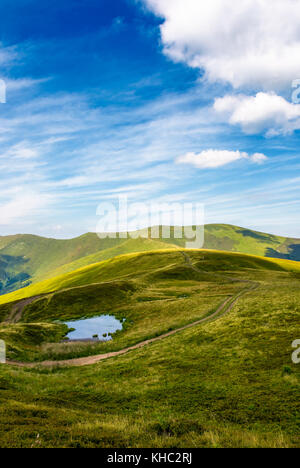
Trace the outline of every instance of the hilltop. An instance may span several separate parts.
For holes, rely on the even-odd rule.
[[[122,254],[172,248],[185,247],[185,239],[147,239],[143,238],[135,239],[101,239],[94,233],[89,233],[76,238],[65,240],[51,239],[30,235],[20,235],[0,237],[0,294],[5,294],[36,282],[75,270],[81,267],[109,259]],[[204,249],[210,249],[219,250],[300,261],[300,240],[286,238],[258,232],[230,225],[215,224],[205,226],[205,240]]]

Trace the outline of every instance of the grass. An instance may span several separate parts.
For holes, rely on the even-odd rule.
[[[67,273],[72,272],[83,267],[97,263],[107,260],[112,259],[118,256],[133,253],[145,252],[150,251],[165,250],[169,247],[166,243],[155,240],[139,238],[140,239],[129,239],[122,242],[118,245],[113,247],[102,250],[96,253],[89,256],[83,257],[71,263],[67,263],[55,270],[51,272],[51,277],[55,277]],[[174,249],[177,249],[177,246],[174,246]]]
[[[0,237],[0,294],[4,294],[41,281],[74,271],[85,266],[112,258],[118,255],[171,248],[185,248],[185,239],[173,239],[173,229],[171,227],[171,239],[162,239],[162,233],[159,239],[144,238],[132,239],[108,238],[100,240],[96,234],[89,233],[74,239],[61,240],[44,238],[30,235],[21,235]],[[217,224],[205,226],[205,249],[211,249],[237,252],[268,257],[275,257],[294,260],[300,260],[300,240],[286,238],[258,232],[230,225]]]
[[[65,300],[61,313],[78,313],[78,300],[84,296],[86,288],[104,288],[116,281],[120,290],[114,306],[117,312],[121,300],[120,314],[127,317],[128,328],[116,336],[113,343],[103,345],[120,347],[127,343],[195,319],[212,310],[229,295],[234,294],[246,285],[231,281],[232,277],[259,282],[259,288],[244,295],[229,313],[216,321],[191,328],[144,348],[92,366],[79,368],[25,369],[0,366],[0,447],[264,447],[300,447],[300,367],[291,362],[292,342],[298,337],[300,312],[299,264],[219,252],[189,252],[192,262],[209,273],[198,273],[185,265],[183,257],[179,252],[170,251],[126,256],[81,270],[73,275],[57,280],[56,286],[76,284],[75,289],[57,291],[47,305],[37,302],[25,309],[25,321],[13,327],[32,327],[32,320],[54,318],[61,299]],[[59,355],[56,343],[46,344],[42,341],[35,347],[42,352],[43,346],[52,346]],[[86,281],[101,278],[105,283],[85,285]],[[79,293],[73,306],[68,295]],[[42,283],[43,290],[50,288],[49,283]],[[92,297],[98,290],[89,289]],[[54,296],[57,302],[50,308]],[[126,289],[128,285],[134,285],[134,289]]]
[[[44,295],[24,309],[22,322],[28,324],[38,322],[68,321],[105,314],[111,314],[124,321],[123,331],[116,333],[112,342],[104,343],[69,343],[44,344],[39,348],[34,347],[21,353],[11,346],[11,341],[7,339],[8,355],[11,359],[41,360],[74,358],[118,350],[157,336],[202,318],[213,312],[227,298],[245,287],[242,283],[233,283],[225,278],[222,282],[213,275],[205,273],[201,274],[192,270],[185,262],[183,255],[179,252],[168,251],[125,256],[89,267],[53,280],[47,281],[1,298],[16,301],[18,296],[22,299],[33,294]],[[4,335],[0,324],[0,339]],[[4,309],[9,310],[6,303]],[[102,279],[103,283],[96,283]]]
[[[61,324],[61,325],[50,323],[40,323],[37,322],[28,324],[24,323],[12,324],[1,324],[0,329],[0,339],[5,341],[7,349],[7,355],[12,358],[16,358],[21,360],[27,360],[38,354],[41,344],[46,344],[49,346],[53,343],[63,340],[63,339],[68,331],[68,326]]]
[[[18,300],[33,296],[39,297],[24,309],[21,323],[42,325],[56,327],[55,339],[41,341],[38,347],[34,336],[31,343],[23,337],[26,329],[16,326],[13,334],[8,334],[6,325],[0,325],[0,339],[6,340],[9,359],[27,361],[63,360],[116,351],[155,337],[203,318],[214,312],[228,297],[233,296],[245,288],[245,284],[238,281],[232,281],[233,277],[238,279],[255,281],[261,277],[265,279],[267,274],[272,276],[272,282],[276,276],[297,275],[300,268],[298,263],[279,260],[269,260],[258,257],[209,251],[188,251],[188,255],[199,271],[193,270],[187,263],[180,251],[168,250],[138,254],[130,254],[93,265],[59,277],[36,284],[0,298],[0,302],[11,302],[0,306],[0,313],[4,319],[10,309]],[[110,314],[123,321],[123,330],[115,333],[113,342],[105,342],[61,343],[66,330],[59,323],[100,315]],[[36,333],[39,341],[39,330],[33,326],[32,333]],[[26,346],[16,346],[16,343],[26,343]]]
[[[86,266],[77,270],[30,286],[9,294],[0,297],[0,305],[38,295],[50,293],[68,288],[72,288],[111,280],[128,278],[137,276],[140,278],[152,271],[156,274],[158,269],[168,268],[183,263],[181,252],[171,249],[158,251],[152,251],[148,253],[132,254],[123,255],[112,259],[91,265]],[[234,270],[248,267],[256,269],[274,269],[296,273],[300,273],[300,263],[287,260],[275,259],[266,259],[256,256],[251,256],[237,253],[233,254],[225,252],[199,250],[194,253],[199,256],[201,264],[207,271],[214,271],[222,269]],[[170,280],[174,280],[174,275],[170,275]],[[187,251],[190,253],[194,251]]]

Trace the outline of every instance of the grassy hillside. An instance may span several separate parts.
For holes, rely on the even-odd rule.
[[[46,278],[53,277],[65,272],[74,270],[80,267],[122,254],[129,252],[135,252],[166,248],[166,246],[159,241],[153,241],[146,239],[138,239],[133,241],[121,239],[100,239],[96,234],[90,233],[77,238],[68,240],[49,239],[28,235],[21,235],[4,237],[0,237],[0,294],[4,294],[36,282]]]
[[[273,278],[291,275],[297,276],[300,272],[300,263],[276,259],[271,260],[253,256],[215,251],[193,251],[166,250],[137,254],[128,254],[82,268],[73,272],[56,277],[0,297],[0,317],[4,323],[0,327],[0,339],[4,339],[8,345],[9,354],[13,358],[34,360],[71,358],[117,350],[123,347],[130,346],[196,320],[215,310],[228,297],[233,296],[248,287],[246,280],[256,281],[269,275]],[[125,330],[113,342],[71,346],[57,344],[41,350],[31,346],[28,340],[26,347],[22,346],[24,335],[29,333],[28,328],[24,328],[23,323],[38,324],[38,337],[42,332],[45,324],[96,316],[102,314],[112,314],[125,321]],[[17,302],[32,297],[37,298],[28,302],[18,320],[14,320],[13,311]],[[56,328],[53,332],[59,342],[67,331],[56,323]],[[187,262],[186,255],[191,260]]]
[[[94,283],[98,283],[115,279],[129,279],[148,274],[153,270],[156,271],[160,268],[165,268],[172,260],[175,266],[183,262],[181,251],[165,249],[160,251],[152,251],[148,253],[122,255],[103,262],[93,264],[68,273],[35,284],[0,297],[0,304],[11,302],[34,296],[36,296],[70,288],[79,287]],[[218,251],[194,250],[188,250],[189,255],[197,255],[202,259],[201,264],[206,271],[234,270],[244,268],[276,269],[280,271],[285,271],[300,272],[300,263],[296,262],[278,259],[265,259],[261,257],[241,254],[238,253],[234,254]]]
[[[78,238],[69,240],[64,240],[48,239],[30,235],[18,235],[14,236],[0,237],[0,287],[3,293],[16,289],[34,281],[37,281],[47,276],[51,270],[82,257],[113,246],[119,240],[106,239],[102,241],[95,234],[88,234]]]
[[[193,319],[197,319],[215,309],[222,300],[242,288],[239,283],[235,284],[225,278],[216,285],[216,278],[208,273],[199,273],[192,270],[186,263],[185,257],[178,251],[159,251],[146,254],[130,254],[99,263],[28,287],[1,297],[0,316],[6,323],[0,326],[0,339],[5,339],[8,345],[9,354],[12,358],[40,360],[51,358],[55,359],[76,357],[104,351],[110,351],[134,344],[190,322]],[[22,338],[16,341],[16,334],[24,335],[23,323],[38,323],[40,328],[44,323],[97,316],[102,314],[113,314],[125,321],[124,332],[111,343],[99,343],[94,346],[86,345],[73,347],[58,344],[41,351],[29,346],[22,347]],[[12,324],[10,318],[14,305],[17,301],[37,295],[37,300],[25,307],[20,323]],[[213,268],[214,256],[208,253],[208,264]],[[57,325],[57,340],[61,340],[63,330]],[[173,309],[179,300],[180,306],[177,311]],[[199,299],[199,290],[203,293],[203,298]],[[20,346],[15,345],[19,340]]]
[[[18,289],[33,283],[65,273],[73,271],[79,268],[124,254],[169,248],[184,247],[186,243],[184,239],[135,239],[99,239],[96,234],[90,233],[74,239],[66,240],[49,239],[28,235],[21,235],[0,237],[0,294],[4,294]],[[205,230],[205,249],[222,250],[300,261],[300,241],[256,232],[234,226],[220,225],[206,225]]]
[[[113,247],[102,250],[96,253],[79,259],[71,263],[67,263],[64,265],[51,272],[51,277],[55,277],[70,272],[74,271],[80,268],[114,258],[121,255],[133,253],[152,251],[159,250],[164,250],[167,248],[171,248],[172,246],[161,241],[157,240],[138,238],[140,239],[128,239]],[[172,248],[176,249],[178,248],[175,244]]]
[[[300,261],[300,239],[292,239],[276,236],[247,229],[235,226],[218,224],[220,225],[207,225],[205,232],[205,248],[221,250],[235,251],[255,255],[286,259],[296,261]]]
[[[187,251],[183,253],[170,250],[123,256],[78,270],[1,298],[0,317],[4,320],[9,316],[13,301],[34,294],[44,295],[26,307],[18,323],[0,325],[0,335],[8,341],[10,357],[34,360],[69,358],[117,350],[208,316],[223,302],[249,286],[248,281],[258,283],[258,288],[243,295],[229,313],[210,323],[195,326],[149,346],[86,368],[34,369],[20,369],[0,366],[0,443],[2,447],[267,447],[299,447],[300,408],[299,404],[300,368],[291,361],[291,343],[298,337],[300,312],[300,263],[281,260],[274,260],[240,254],[206,251]],[[65,332],[54,320],[99,315],[99,313],[111,313],[126,320],[124,330],[116,334],[111,343],[72,345],[58,342]]]

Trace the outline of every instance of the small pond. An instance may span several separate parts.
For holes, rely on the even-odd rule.
[[[114,317],[107,315],[102,316],[80,320],[76,321],[66,322],[65,323],[69,328],[76,329],[67,335],[70,340],[85,340],[92,339],[94,335],[98,335],[100,341],[107,341],[111,339],[108,333],[114,334],[117,330],[122,330],[122,323]],[[106,333],[107,337],[103,337]]]

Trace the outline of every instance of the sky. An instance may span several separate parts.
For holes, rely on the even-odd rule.
[[[110,200],[116,201],[119,195],[127,195],[130,203],[204,203],[206,223],[227,223],[285,236],[300,237],[300,161],[299,157],[300,115],[300,0],[228,0],[204,2],[196,0],[28,0],[0,0],[0,235],[27,233],[60,238],[72,237],[97,229],[97,205]]]

